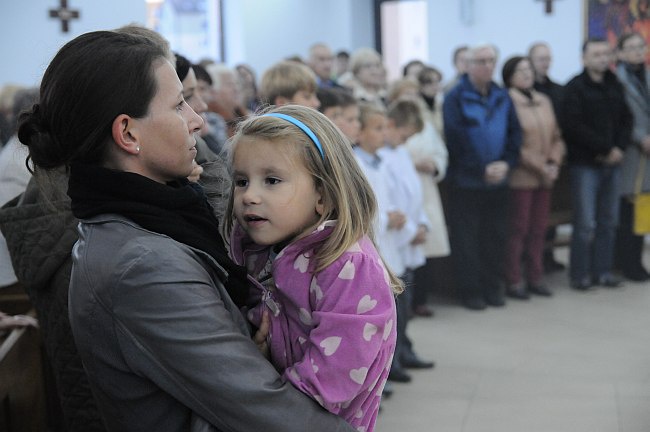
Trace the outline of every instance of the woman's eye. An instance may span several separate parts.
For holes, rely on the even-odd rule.
[[[182,111],[183,108],[185,103],[185,100],[182,100],[176,107],[177,111]]]

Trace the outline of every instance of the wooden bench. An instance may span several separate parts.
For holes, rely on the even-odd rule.
[[[19,328],[0,336],[0,432],[41,432],[46,430],[46,395],[44,381],[44,352],[42,348],[41,335],[38,329],[30,328]],[[20,314],[35,316],[35,312],[32,308],[29,298],[20,285],[16,284],[9,287],[0,288],[0,311],[13,315]]]
[[[12,329],[0,342],[0,431],[15,432],[40,432],[45,430],[45,394],[43,376],[43,353],[41,347],[39,330],[32,328]],[[28,314],[34,315],[33,311]]]

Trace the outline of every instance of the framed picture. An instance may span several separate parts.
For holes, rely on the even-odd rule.
[[[602,38],[608,41],[614,48],[620,35],[633,31],[640,33],[650,46],[650,0],[584,0],[585,4],[585,39],[590,38]],[[646,55],[646,63],[650,65],[650,50]]]
[[[147,27],[158,32],[170,42],[172,50],[180,53],[192,61],[197,62],[203,59],[209,59],[219,62],[224,62],[224,48],[222,30],[223,26],[222,19],[222,9],[221,0],[146,0],[147,12]]]

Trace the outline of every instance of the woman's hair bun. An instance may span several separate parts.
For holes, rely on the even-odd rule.
[[[31,110],[25,111],[19,116],[18,123],[18,138],[21,143],[29,147],[29,151],[30,159],[38,166],[45,169],[52,169],[60,166],[66,163],[67,159],[64,149],[57,145],[50,135],[48,127],[39,104],[34,104]]]

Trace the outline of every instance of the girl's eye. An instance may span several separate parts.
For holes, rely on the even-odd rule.
[[[235,185],[235,187],[246,187],[248,183],[248,180],[244,179],[235,179],[234,183]]]
[[[281,180],[277,178],[276,178],[271,177],[267,178],[267,183],[271,184],[269,185],[274,185],[280,183],[281,181]]]

